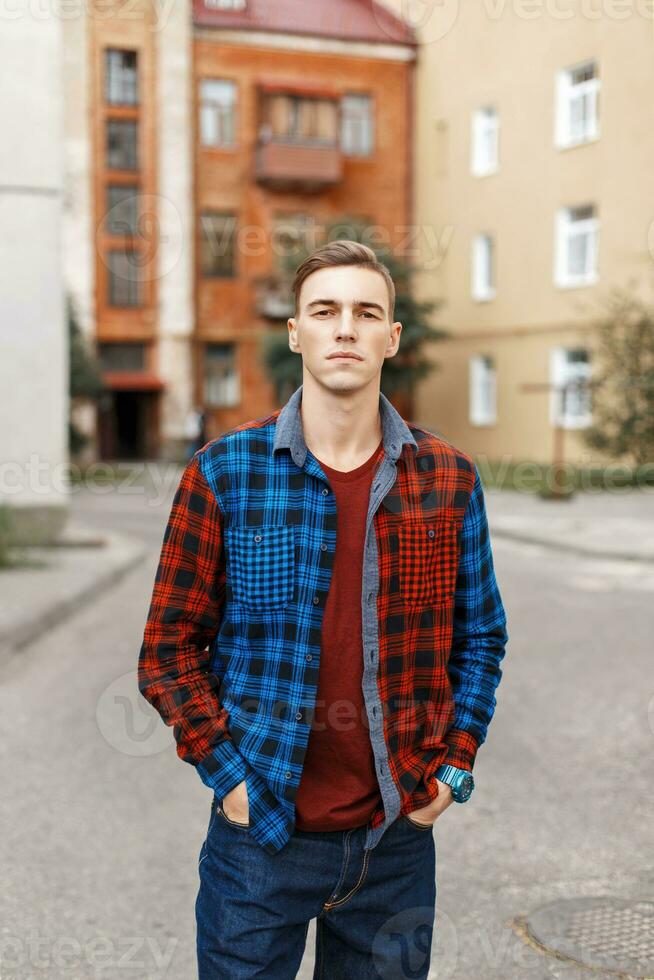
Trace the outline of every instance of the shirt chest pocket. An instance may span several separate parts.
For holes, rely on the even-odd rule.
[[[280,525],[261,525],[257,526],[233,526],[225,529],[226,571],[226,583],[231,588],[233,600],[252,610],[270,610],[283,608],[293,599],[295,580],[294,530],[292,526]]]
[[[429,522],[404,522],[398,526],[399,568],[399,589],[402,596],[408,603],[418,605],[432,604],[436,605],[451,602],[455,591],[458,565],[457,523],[453,520],[445,519],[436,519]]]

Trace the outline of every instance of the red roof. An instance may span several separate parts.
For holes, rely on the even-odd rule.
[[[195,24],[201,26],[257,30],[327,37],[336,39],[364,41],[382,43],[400,43],[415,46],[417,42],[413,31],[403,20],[376,0],[267,0],[247,0],[243,10],[218,10],[218,0],[193,0],[193,14]]]

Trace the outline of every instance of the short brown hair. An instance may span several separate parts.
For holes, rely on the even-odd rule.
[[[378,259],[375,253],[369,246],[352,240],[338,239],[322,246],[317,249],[300,264],[296,271],[292,286],[295,303],[295,316],[299,310],[299,299],[302,285],[308,276],[319,269],[338,266],[357,266],[378,272],[383,276],[386,283],[389,297],[389,307],[390,321],[393,322],[395,302],[395,287],[388,268]]]

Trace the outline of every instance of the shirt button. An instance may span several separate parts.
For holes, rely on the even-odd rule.
[[[256,534],[254,537],[254,541],[258,543],[262,540],[262,536],[260,534]]]
[[[435,530],[430,528],[428,531],[428,534],[430,538],[433,538],[435,534]]]
[[[329,491],[329,489],[327,488],[323,488],[322,493],[324,495],[328,495]]]
[[[295,719],[299,721],[302,719],[302,714],[299,710],[295,715]]]
[[[322,543],[320,547],[322,552],[327,550],[327,545],[324,543]]]
[[[290,779],[292,776],[292,775],[291,771],[286,771],[285,773],[285,777],[286,779]]]
[[[308,662],[312,661],[313,657],[312,654],[308,653],[307,655],[306,653],[306,658],[305,658]]]
[[[319,597],[320,596],[314,596],[313,600],[313,604],[318,604],[320,600]]]

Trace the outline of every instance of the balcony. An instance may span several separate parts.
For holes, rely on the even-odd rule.
[[[258,183],[272,190],[285,191],[319,192],[337,184],[342,180],[343,174],[342,154],[339,146],[335,144],[284,141],[279,139],[260,140],[256,148],[255,177]]]

